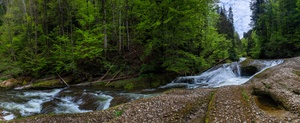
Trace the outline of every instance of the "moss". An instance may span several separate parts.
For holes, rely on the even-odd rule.
[[[254,77],[257,78],[267,78],[269,76],[268,72],[260,72],[260,73],[255,75]],[[270,69],[271,68],[268,68],[263,71],[266,71]]]
[[[263,83],[263,85],[264,85],[266,89],[271,89],[272,87],[272,85],[268,83]]]
[[[253,62],[253,59],[247,58],[247,59],[240,63],[242,67],[247,66],[252,62]]]
[[[208,105],[208,109],[206,113],[205,119],[205,123],[209,123],[210,119],[210,118],[209,114],[210,115],[209,113],[213,107],[215,99],[216,91],[213,91],[210,96],[210,101]]]
[[[105,86],[106,84],[106,82],[98,82],[94,85],[97,86]]]
[[[0,78],[0,81],[4,81],[9,79],[7,78],[3,77],[5,78]]]
[[[55,86],[62,85],[60,81],[57,79],[53,80],[50,80],[38,82],[32,84],[32,87],[51,87]]]
[[[128,90],[138,89],[143,88],[147,88],[147,83],[144,79],[140,78],[134,78],[130,79],[122,80],[119,81],[111,82],[107,84],[102,82],[97,85],[103,86],[103,85],[108,87],[119,88],[120,88]]]
[[[25,80],[20,84],[25,85],[27,85],[29,83]]]
[[[249,100],[249,96],[245,90],[242,90],[242,94],[244,98],[244,99],[248,101]]]
[[[292,73],[293,73],[298,76],[300,76],[300,71],[293,70]]]
[[[124,89],[128,90],[132,90],[134,87],[133,83],[127,83],[124,87]]]

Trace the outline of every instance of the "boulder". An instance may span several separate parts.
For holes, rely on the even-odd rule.
[[[1,82],[0,85],[1,88],[10,88],[15,87],[18,83],[18,81],[17,80],[12,78],[13,79],[8,79]]]

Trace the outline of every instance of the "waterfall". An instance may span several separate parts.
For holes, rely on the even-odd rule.
[[[283,63],[283,60],[253,60],[246,66],[254,66],[257,68],[258,72],[255,74],[251,76],[242,76],[242,69],[240,64],[245,60],[245,58],[241,58],[239,62],[235,62],[223,64],[215,66],[210,69],[199,75],[193,76],[187,76],[179,77],[174,80],[170,83],[164,86],[159,87],[162,88],[183,87],[191,88],[195,88],[204,87],[202,88],[211,87],[218,87],[232,85],[240,85],[245,83],[254,76],[259,73],[265,70],[266,69],[280,64]]]

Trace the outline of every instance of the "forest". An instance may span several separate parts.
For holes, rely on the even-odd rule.
[[[26,76],[34,78],[42,78],[46,76],[58,74],[63,76],[72,75],[85,81],[90,81],[97,77],[138,77],[152,77],[156,75],[172,76],[185,75],[194,75],[204,71],[214,65],[225,62],[236,61],[239,57],[266,58],[274,58],[291,57],[299,55],[300,39],[300,0],[291,0],[287,1],[279,0],[251,0],[252,20],[252,30],[244,34],[244,38],[242,40],[234,29],[232,7],[227,10],[223,7],[219,7],[216,0],[178,0],[174,1],[168,0],[52,0],[1,0],[0,13],[0,68],[1,76],[15,77]]]
[[[64,0],[2,0],[0,11],[1,20],[0,47],[0,67],[1,75],[16,77],[21,76],[27,76],[38,78],[53,74],[72,75],[79,77],[83,77],[87,80],[102,76],[113,76],[117,73],[120,76],[151,76],[155,74],[174,75],[189,75],[198,73],[220,62],[227,60],[237,60],[237,56],[238,36],[234,31],[232,10],[227,11],[223,8],[217,7],[216,2],[212,0],[167,1],[145,0]]]
[[[286,1],[282,0],[252,0],[251,3],[252,17],[251,15],[252,21],[251,25],[253,29],[244,34],[244,39],[242,40],[245,53],[244,55],[250,56],[254,58],[286,58],[290,57],[299,56],[300,40],[300,0],[290,0]]]

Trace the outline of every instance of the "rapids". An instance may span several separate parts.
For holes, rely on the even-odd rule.
[[[245,83],[257,74],[271,67],[273,67],[280,64],[284,62],[284,60],[253,60],[245,66],[254,66],[258,71],[254,74],[250,76],[243,76],[241,63],[245,60],[245,58],[241,58],[239,62],[235,62],[223,64],[218,65],[213,67],[201,74],[194,76],[185,76],[179,77],[174,80],[170,83],[159,88],[163,88],[183,87],[190,88],[198,88],[200,87],[205,88],[212,87],[212,88],[225,86],[234,85],[240,85]]]
[[[55,114],[76,113],[80,113],[89,112],[97,110],[104,110],[112,106],[119,105],[119,104],[129,102],[137,99],[150,97],[159,94],[159,92],[145,92],[131,93],[122,91],[110,90],[105,91],[95,88],[82,88],[78,87],[76,88],[63,88],[59,89],[39,90],[20,90],[0,91],[0,116],[5,120],[10,120],[14,119],[18,117],[23,117],[36,115],[41,114]]]

